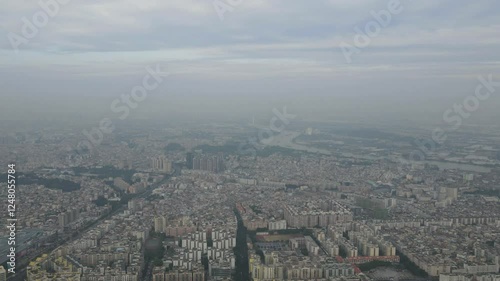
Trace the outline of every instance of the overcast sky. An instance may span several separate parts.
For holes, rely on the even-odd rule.
[[[33,16],[43,11],[38,1],[24,0],[0,0],[0,94],[11,101],[36,109],[39,104],[54,97],[66,105],[83,97],[99,97],[106,102],[99,101],[103,111],[109,110],[109,102],[139,82],[145,74],[145,67],[159,64],[171,75],[158,91],[158,101],[170,99],[177,109],[190,103],[185,97],[198,96],[206,100],[227,98],[228,104],[237,95],[244,102],[267,97],[274,106],[289,104],[313,108],[319,106],[348,111],[359,109],[393,110],[397,104],[417,102],[434,110],[437,116],[447,107],[474,91],[478,75],[492,74],[500,80],[500,2],[496,0],[401,0],[399,13],[393,14],[387,26],[381,28],[368,45],[352,56],[349,64],[339,46],[343,42],[354,46],[355,28],[363,29],[374,20],[371,11],[388,10],[389,0],[242,0],[221,18],[212,0],[68,0],[31,38],[23,35],[24,18],[33,23]],[[12,48],[13,37],[21,42],[16,53]],[[271,111],[263,103],[255,103],[263,111]],[[316,102],[303,103],[313,96]],[[21,100],[14,96],[31,96]],[[429,103],[429,96],[437,101]]]

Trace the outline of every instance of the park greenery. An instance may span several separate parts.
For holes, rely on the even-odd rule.
[[[69,180],[58,178],[47,178],[41,177],[33,173],[25,174],[18,179],[19,184],[26,184],[24,185],[35,184],[42,185],[45,187],[50,189],[61,190],[64,192],[70,192],[75,191],[80,189],[81,187],[80,183],[77,183]]]
[[[383,220],[388,218],[388,210],[384,208],[379,207],[376,203],[371,200],[367,198],[363,198],[359,197],[356,200],[356,205],[360,206],[361,207],[370,211],[373,218]]]
[[[185,149],[181,144],[172,142],[165,146],[165,152],[180,152],[185,151]]]

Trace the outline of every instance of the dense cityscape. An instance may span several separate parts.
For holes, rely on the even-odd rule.
[[[500,0],[118,0],[0,0],[0,201],[0,281],[476,281],[500,281],[500,41]]]
[[[415,149],[411,135],[396,137],[397,133],[388,130],[340,125],[299,128],[311,124],[298,121],[279,137],[294,136],[288,143],[276,137],[251,155],[238,150],[239,144],[259,130],[251,124],[243,126],[237,132],[231,125],[208,124],[203,128],[123,129],[86,153],[77,150],[67,151],[78,142],[77,137],[52,131],[21,132],[1,137],[1,159],[13,159],[17,169],[17,255],[16,274],[5,280],[206,280],[383,280],[396,279],[457,281],[468,280],[494,281],[499,279],[500,235],[499,173],[500,153],[498,132],[483,132],[493,141],[483,141],[470,134],[454,137],[455,142],[432,151],[425,160],[403,163],[395,161]],[[2,245],[2,264],[9,269],[8,246]],[[10,231],[3,226],[1,235],[7,240]],[[7,195],[6,188],[2,187],[2,197]],[[2,213],[2,221],[9,219]]]

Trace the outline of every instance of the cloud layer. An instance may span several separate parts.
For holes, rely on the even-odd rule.
[[[392,0],[323,0],[313,1],[291,0],[92,0],[58,0],[18,1],[2,0],[0,15],[0,78],[4,93],[27,92],[77,94],[82,92],[80,83],[86,85],[94,92],[105,95],[112,87],[99,87],[107,82],[115,86],[121,83],[125,89],[130,77],[140,77],[145,66],[160,63],[179,81],[193,86],[173,88],[182,92],[248,92],[247,85],[254,85],[253,92],[283,92],[300,89],[324,95],[339,91],[347,95],[355,95],[347,85],[361,82],[372,83],[373,92],[386,93],[388,82],[398,86],[393,89],[403,89],[405,84],[429,83],[429,87],[422,90],[450,94],[465,85],[472,87],[477,75],[492,73],[497,77],[500,72],[500,2],[495,0],[412,0],[401,0],[402,13],[392,16],[390,22],[348,63],[339,45],[343,42],[353,45],[356,27],[363,30],[366,25],[374,20],[372,13],[387,9]],[[12,47],[12,38],[24,38],[25,20],[33,22],[33,17],[51,3],[59,3],[58,10],[33,37],[19,45],[17,54]],[[222,21],[215,8],[219,2],[236,4],[225,12]],[[442,81],[450,84],[446,89],[439,88]],[[281,81],[287,81],[293,86],[284,86]]]

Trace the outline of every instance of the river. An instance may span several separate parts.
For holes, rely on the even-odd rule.
[[[331,151],[327,150],[299,144],[294,143],[293,140],[301,134],[300,132],[294,132],[286,131],[273,136],[268,145],[284,147],[285,148],[327,155],[334,155]],[[451,162],[437,161],[426,160],[421,162],[431,165],[436,165],[439,169],[444,170],[456,169],[470,172],[483,173],[491,173],[491,168],[484,166],[471,164],[455,163]],[[368,160],[379,160],[390,159],[387,157],[381,156],[379,157],[367,155],[358,155],[346,152],[342,152],[341,156],[348,158],[352,158]]]

